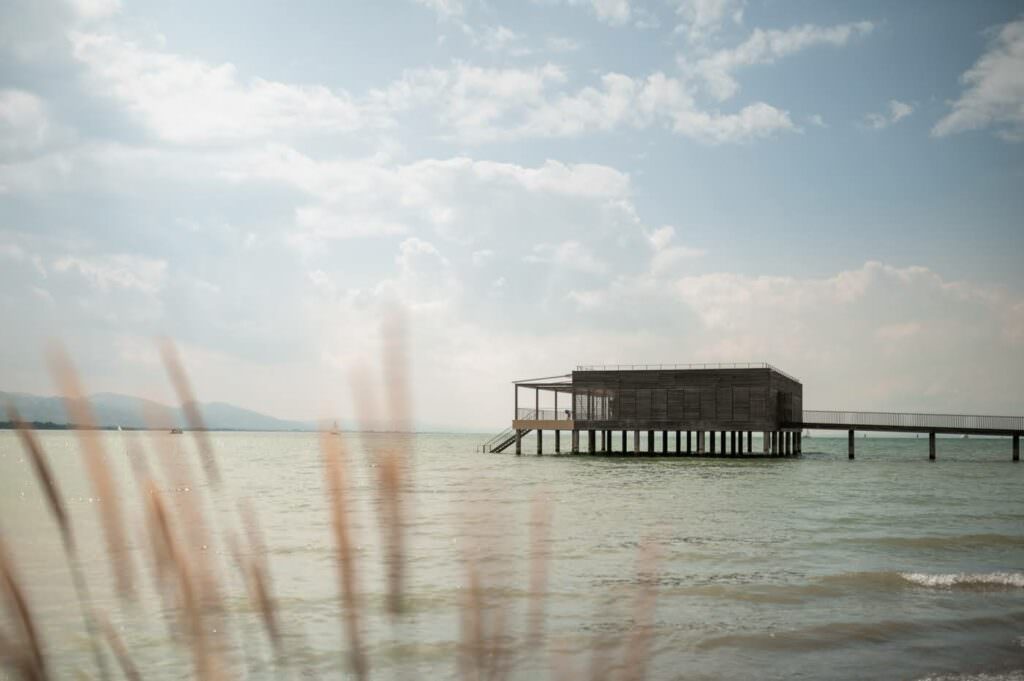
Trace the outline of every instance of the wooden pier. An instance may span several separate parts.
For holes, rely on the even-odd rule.
[[[544,431],[552,432],[554,453],[562,452],[562,432],[568,434],[571,453],[700,456],[793,456],[801,454],[803,430],[847,430],[849,459],[855,458],[855,431],[928,433],[930,459],[935,460],[937,434],[1006,436],[1012,439],[1012,461],[1020,461],[1020,438],[1024,431],[1024,417],[802,410],[802,383],[767,363],[735,364],[638,365],[579,366],[570,374],[514,382],[514,416],[511,427],[479,446],[482,452],[501,452],[514,445],[516,454],[521,454],[523,437],[535,431],[536,454],[544,453]],[[532,392],[532,406],[520,405],[520,392]],[[758,451],[754,447],[754,432],[761,435]],[[541,407],[541,394],[550,406]]]

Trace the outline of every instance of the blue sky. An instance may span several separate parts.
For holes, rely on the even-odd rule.
[[[512,378],[553,374],[592,362],[770,361],[804,380],[808,407],[1024,413],[1024,197],[1024,15],[1018,2],[766,2],[735,0],[604,0],[180,3],[52,0],[4,3],[0,18],[0,310],[8,323],[0,347],[0,389],[52,393],[40,350],[55,335],[69,342],[91,388],[168,399],[152,338],[163,333],[178,339],[201,395],[293,418],[352,413],[348,384],[354,369],[377,363],[381,315],[397,306],[407,310],[416,414],[420,423],[487,427],[507,421]]]

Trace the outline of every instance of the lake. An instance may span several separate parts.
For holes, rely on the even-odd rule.
[[[590,678],[633,671],[642,663],[648,679],[1024,679],[1024,465],[1010,463],[1010,439],[938,439],[938,461],[927,461],[928,438],[857,438],[857,461],[847,461],[845,438],[805,438],[803,457],[781,459],[719,459],[480,454],[473,448],[487,436],[456,434],[342,434],[364,649],[373,678],[458,678],[467,668],[465,641],[482,640],[512,678]],[[222,663],[230,676],[316,678],[348,671],[334,545],[318,435],[299,433],[211,433],[223,484],[215,490],[206,482],[191,434],[101,433],[127,524],[129,548],[122,560],[134,566],[138,599],[124,604],[118,599],[97,510],[104,504],[90,488],[74,432],[54,431],[39,434],[66,502],[81,552],[82,568],[98,610],[108,614],[145,678],[188,678],[193,675],[190,649],[176,625],[177,605],[160,597],[144,510],[150,496],[139,480],[152,475],[187,550],[204,557],[218,581],[224,609],[208,633],[223,645]],[[15,432],[0,432],[0,529],[36,614],[51,670],[58,679],[94,669],[60,535]],[[409,449],[401,497],[405,531],[404,611],[388,615],[377,477],[379,449]],[[266,547],[241,550],[267,559],[284,643],[284,658],[275,658],[225,536],[245,537],[237,508],[241,499],[255,509]],[[543,599],[531,596],[531,575],[545,583]]]

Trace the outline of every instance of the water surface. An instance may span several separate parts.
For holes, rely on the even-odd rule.
[[[649,619],[638,597],[646,587],[657,595],[649,626],[648,677],[670,679],[829,679],[1019,678],[1024,665],[1024,465],[1011,463],[1009,439],[938,439],[938,461],[927,461],[927,439],[857,439],[857,461],[846,460],[846,439],[805,438],[802,458],[752,460],[475,454],[480,435],[352,436],[342,438],[349,447],[348,477],[370,666],[377,678],[446,678],[459,676],[456,662],[469,566],[479,571],[488,609],[482,626],[515,651],[513,678],[535,678],[623,665],[635,622]],[[189,678],[191,661],[154,589],[137,474],[150,471],[178,511],[201,509],[215,537],[240,530],[235,502],[247,499],[260,516],[292,666],[286,673],[276,667],[252,604],[222,542],[212,538],[208,547],[226,585],[227,615],[222,633],[238,653],[229,660],[240,676],[335,675],[345,667],[335,564],[317,435],[305,434],[223,433],[212,435],[225,486],[216,493],[205,483],[190,435],[153,434],[103,433],[129,521],[133,561],[139,567],[140,603],[123,608],[116,599],[96,512],[98,504],[84,474],[73,432],[41,433],[84,549],[85,570],[100,608],[109,611],[147,678]],[[0,528],[25,581],[58,677],[89,667],[90,659],[58,533],[13,432],[0,432]],[[374,455],[363,450],[368,442],[412,448],[410,479],[404,492],[409,550],[406,613],[395,621],[386,616]],[[543,645],[526,647],[531,511],[538,495],[550,500],[551,521]]]

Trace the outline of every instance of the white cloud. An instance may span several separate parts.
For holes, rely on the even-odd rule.
[[[711,95],[721,101],[734,96],[740,89],[733,72],[743,67],[759,64],[770,64],[781,58],[791,55],[812,47],[824,45],[844,46],[853,38],[871,33],[874,26],[869,20],[826,27],[808,24],[783,30],[771,30],[755,29],[747,40],[734,48],[722,49],[691,64],[681,59],[680,66],[684,71],[701,79]]]
[[[814,114],[807,117],[808,123],[816,127],[824,128],[828,127],[823,118],[820,114]]]
[[[889,101],[888,106],[888,112],[884,113],[870,113],[865,116],[865,124],[870,128],[876,130],[880,130],[890,126],[909,116],[913,113],[914,109],[912,105],[894,99]]]
[[[742,21],[745,4],[745,0],[679,0],[675,10],[681,22],[675,28],[676,33],[684,35],[692,43],[701,43],[720,31],[723,24],[728,20],[739,25]]]
[[[465,9],[465,3],[461,0],[413,0],[418,4],[428,8],[434,11],[440,19],[446,19],[457,18],[463,16]]]
[[[0,91],[0,157],[37,149],[46,143],[51,133],[51,126],[46,109],[41,99],[32,93],[20,90],[5,89]]]
[[[1024,19],[1019,19],[1003,26],[988,49],[960,79],[966,89],[952,105],[952,111],[940,120],[931,131],[934,136],[940,137],[969,130],[996,127],[998,135],[1007,141],[1016,142],[1024,141]]]
[[[598,258],[581,242],[574,240],[569,240],[556,244],[543,243],[535,246],[531,255],[526,256],[524,260],[529,263],[540,264],[548,264],[563,268],[567,268],[594,274],[601,274],[607,272],[609,268],[607,264]]]
[[[796,129],[788,113],[759,101],[733,113],[701,110],[684,82],[657,72],[645,78],[634,78],[620,73],[605,73],[598,84],[585,86],[573,92],[554,92],[552,86],[564,84],[568,77],[563,70],[553,65],[526,69],[488,69],[459,64],[449,70],[430,69],[410,71],[388,89],[374,93],[374,97],[394,110],[433,103],[438,109],[440,122],[451,129],[456,139],[471,143],[529,138],[570,137],[596,132],[606,132],[625,126],[645,128],[659,123],[684,136],[707,143],[742,142]]]
[[[362,108],[345,92],[334,92],[320,85],[296,85],[256,78],[243,80],[232,63],[212,64],[170,53],[148,49],[112,34],[76,32],[70,34],[74,57],[87,66],[90,78],[104,93],[120,101],[160,138],[171,142],[188,143],[259,137],[273,133],[302,134],[309,132],[350,132],[364,127],[387,125],[388,119]]]
[[[51,265],[52,271],[63,274],[74,273],[82,277],[98,290],[105,292],[114,289],[126,289],[148,294],[157,293],[165,284],[167,273],[167,262],[163,260],[128,254],[114,254],[87,257],[68,255],[57,258]]]
[[[77,15],[86,19],[97,19],[107,17],[120,11],[121,7],[121,0],[69,0],[69,3],[73,8]]]

